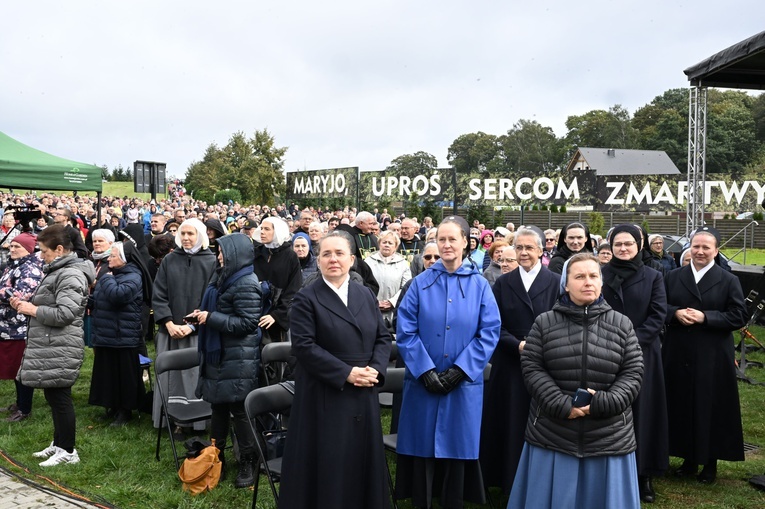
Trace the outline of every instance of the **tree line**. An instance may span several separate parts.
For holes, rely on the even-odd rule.
[[[570,116],[566,120],[567,133],[559,138],[551,128],[533,120],[521,119],[503,134],[476,132],[459,135],[447,149],[447,160],[459,176],[511,175],[518,172],[548,172],[564,168],[578,147],[663,150],[682,172],[687,168],[689,92],[687,88],[669,89],[632,113],[620,105]],[[233,134],[224,147],[211,142],[200,161],[191,162],[186,173],[185,184],[194,197],[210,202],[214,201],[217,193],[232,189],[238,190],[244,202],[274,205],[285,200],[284,157],[289,147],[278,147],[272,134],[265,130],[256,130],[251,137],[240,131]],[[754,96],[740,91],[709,89],[707,113],[707,173],[730,173],[734,178],[749,173],[755,173],[765,166],[765,94]],[[384,170],[391,175],[403,176],[431,175],[438,169],[437,157],[424,151],[394,157]],[[132,180],[132,171],[118,166],[106,179]],[[425,202],[412,205],[429,210],[436,205]],[[356,204],[349,196],[347,204]]]

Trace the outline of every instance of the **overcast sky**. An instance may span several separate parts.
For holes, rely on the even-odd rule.
[[[81,162],[129,166],[137,159],[167,162],[169,175],[183,176],[191,162],[201,159],[208,144],[225,145],[233,132],[267,128],[280,146],[288,146],[285,170],[358,166],[363,170],[383,169],[394,157],[422,150],[434,154],[444,166],[449,145],[458,135],[479,131],[501,135],[521,119],[533,119],[564,136],[566,117],[622,103],[631,113],[668,89],[689,86],[683,70],[725,48],[765,29],[765,3],[761,0],[675,2],[670,0],[438,1],[197,1],[37,1],[4,3],[0,45],[0,131],[38,149]]]

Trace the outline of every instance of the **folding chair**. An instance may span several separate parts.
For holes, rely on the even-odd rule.
[[[403,392],[405,368],[388,368],[384,384],[379,390],[380,395],[385,394],[399,394]],[[396,454],[397,446],[397,434],[383,434],[383,444],[386,451]],[[395,489],[392,477],[388,463],[386,458],[386,465],[388,477],[388,481],[394,508],[397,508],[397,502],[395,496]]]
[[[272,385],[276,383],[281,382],[284,375],[286,365],[291,355],[291,350],[292,346],[290,342],[274,342],[265,345],[261,352],[261,359],[266,385]],[[274,363],[279,365],[273,366]]]
[[[252,509],[256,509],[261,465],[269,481],[275,504],[278,505],[278,493],[275,486],[274,476],[280,477],[282,469],[282,458],[267,459],[256,424],[256,418],[271,413],[283,413],[291,407],[294,394],[281,384],[276,384],[255,389],[247,395],[244,406],[255,441],[258,452],[258,461],[256,467],[254,488],[253,492]]]
[[[158,430],[156,453],[156,460],[159,461],[159,454],[162,429],[161,425],[164,416],[171,443],[176,469],[179,470],[179,462],[173,432],[173,425],[187,425],[210,419],[212,414],[210,404],[204,401],[193,401],[184,403],[168,402],[169,394],[167,387],[163,387],[162,374],[166,372],[190,369],[199,365],[199,354],[196,348],[187,348],[183,349],[167,351],[159,354],[156,359],[155,364],[156,385],[162,404],[160,416],[160,426]]]
[[[380,391],[378,395],[379,403],[381,407],[388,408],[393,408],[393,394],[389,392],[384,392]],[[398,353],[396,341],[395,340],[391,342],[391,350],[390,352],[388,369],[394,368],[398,357]]]

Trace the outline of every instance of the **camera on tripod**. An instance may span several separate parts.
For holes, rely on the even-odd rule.
[[[8,205],[5,210],[6,214],[12,210],[14,218],[21,227],[23,231],[31,231],[32,228],[31,223],[42,217],[42,215],[38,205]]]

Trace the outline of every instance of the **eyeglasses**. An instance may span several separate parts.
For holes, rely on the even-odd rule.
[[[513,263],[517,261],[516,258],[503,258],[505,259],[500,259],[499,262],[500,264],[505,263]]]
[[[629,248],[636,245],[636,241],[626,241],[624,242],[615,243],[614,242],[613,247],[617,249],[624,247]]]
[[[650,244],[652,245],[663,245],[663,241],[655,241]]]
[[[432,259],[438,260],[441,258],[440,255],[434,254],[425,254],[427,255],[423,255],[423,259],[429,261]]]
[[[547,237],[546,242],[554,242],[557,241],[553,238],[548,238]]]
[[[538,249],[538,247],[537,246],[527,245],[517,245],[513,248],[518,252],[532,252]]]

